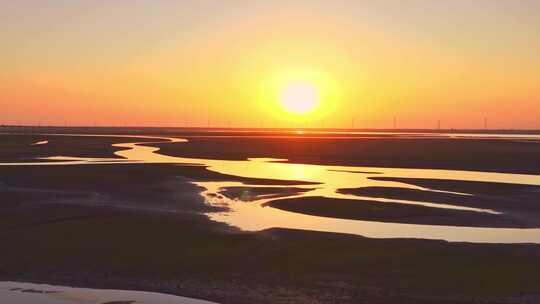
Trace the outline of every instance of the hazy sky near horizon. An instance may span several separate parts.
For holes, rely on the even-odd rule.
[[[315,126],[349,127],[354,116],[359,127],[390,127],[395,115],[400,127],[435,127],[439,118],[444,128],[482,128],[484,117],[488,117],[492,128],[540,128],[540,1],[526,0],[429,1],[425,0],[365,1],[342,0],[280,1],[138,0],[132,1],[34,0],[0,1],[0,124],[37,124],[206,126],[209,120],[213,126]],[[283,114],[275,100],[279,90],[277,83],[297,78],[316,83],[321,92],[321,109],[304,117],[293,117]]]

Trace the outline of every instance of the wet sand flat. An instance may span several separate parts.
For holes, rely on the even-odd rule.
[[[172,214],[92,207],[52,205],[27,208],[17,216],[26,218],[39,213],[42,218],[39,224],[20,225],[4,230],[0,238],[5,247],[1,255],[0,279],[55,283],[100,288],[132,289],[164,292],[211,300],[221,303],[288,303],[293,302],[356,303],[367,300],[377,303],[476,303],[475,298],[501,299],[525,292],[533,293],[540,288],[538,272],[540,252],[537,245],[492,245],[447,243],[439,241],[405,240],[377,240],[351,236],[275,229],[258,233],[249,233],[234,231],[188,213]],[[505,276],[491,276],[492,272],[505,273]]]
[[[29,197],[24,194],[9,197],[10,204],[3,203],[0,209],[0,239],[5,246],[0,258],[0,279],[42,282],[101,288],[135,289],[165,292],[226,303],[287,303],[291,302],[354,303],[368,299],[375,303],[473,303],[476,298],[506,299],[520,293],[540,290],[538,273],[540,252],[538,245],[504,245],[466,244],[416,240],[379,240],[343,235],[276,229],[255,233],[242,232],[206,219],[189,193],[198,193],[196,188],[159,187],[162,183],[176,177],[179,186],[196,170],[201,176],[205,169],[166,165],[125,165],[120,166],[81,166],[54,168],[42,168],[30,175],[32,168],[11,168],[0,173],[4,185],[13,193],[19,182],[32,189],[48,188],[51,192],[37,191]],[[87,202],[89,189],[108,195],[114,194],[116,202],[123,201],[123,206],[109,206],[109,200]],[[166,200],[175,207],[166,212],[158,211]],[[69,201],[57,201],[62,190],[68,193]],[[132,181],[129,187],[118,186],[124,178]],[[490,276],[493,271],[504,272],[505,276]],[[212,173],[208,173],[208,178],[220,178]]]
[[[540,173],[540,144],[533,142],[523,142],[483,139],[440,139],[362,138],[317,138],[303,137],[281,138],[202,138],[192,137],[187,144],[153,144],[161,149],[160,153],[173,156],[219,159],[240,160],[250,158],[276,158],[287,159],[293,163],[300,163],[326,165],[362,166],[473,170],[515,173]]]
[[[90,157],[117,158],[114,152],[121,150],[112,146],[112,144],[120,142],[131,142],[144,141],[144,139],[130,138],[121,139],[114,137],[91,137],[48,135],[26,135],[0,134],[0,162],[28,161],[33,161],[37,158],[42,158],[55,156]],[[47,144],[35,145],[35,143],[47,140]]]
[[[118,165],[43,167],[3,167],[0,171],[0,241],[4,245],[0,255],[0,280],[40,282],[88,287],[156,291],[209,300],[221,303],[523,303],[538,301],[540,293],[540,246],[532,244],[475,244],[413,239],[371,239],[357,236],[283,229],[271,229],[259,232],[246,232],[208,219],[205,213],[219,211],[216,207],[206,205],[192,181],[234,181],[264,185],[298,186],[317,187],[311,183],[275,181],[271,179],[244,179],[211,172],[200,166],[185,166],[162,164],[125,164]],[[461,190],[473,190],[475,194],[489,195],[489,185],[463,185]],[[417,214],[417,206],[399,212]],[[399,217],[394,206],[387,206],[388,212]],[[258,195],[277,194],[273,191],[261,190]],[[406,183],[424,183],[428,181],[399,180]],[[246,189],[233,189],[233,196]],[[452,218],[463,219],[458,213],[452,213]],[[443,183],[432,188],[443,189]],[[520,192],[527,189],[507,189]]]
[[[339,199],[319,197],[302,197],[304,198],[282,199],[274,200],[266,205],[283,210],[318,216],[347,219],[395,223],[408,223],[451,226],[478,227],[517,228],[535,228],[539,225],[532,224],[503,216],[503,215],[483,213],[468,211],[437,208],[373,201],[366,199],[359,200]]]
[[[493,225],[497,226],[495,222],[516,227],[540,227],[540,202],[539,198],[540,187],[524,185],[460,181],[399,178],[383,178],[375,178],[376,179],[396,181],[443,191],[454,191],[468,194],[468,195],[393,187],[369,187],[349,189],[339,189],[340,193],[356,195],[362,198],[371,198],[400,199],[435,203],[477,208],[496,210],[502,214],[498,216],[482,216],[481,220],[475,219],[471,224],[481,225],[494,221]]]

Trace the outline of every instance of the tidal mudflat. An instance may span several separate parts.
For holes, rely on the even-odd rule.
[[[212,304],[212,302],[181,297],[155,293],[131,291],[113,290],[103,290],[83,288],[76,288],[60,286],[54,286],[42,284],[36,284],[12,282],[0,282],[0,297],[5,303],[16,304],[33,304],[37,303],[44,304],[69,304],[88,303],[111,304],[130,304],[141,303],[164,304]]]
[[[189,152],[199,137],[177,136],[189,140],[166,143],[161,139],[81,136],[71,144],[68,137],[43,135],[10,135],[10,149],[15,152],[14,142],[24,142],[19,149],[38,149],[19,159],[14,152],[4,157],[0,173],[1,192],[6,201],[0,208],[2,231],[0,236],[7,249],[1,254],[0,279],[51,283],[86,287],[158,291],[225,303],[312,303],[393,303],[397,301],[405,303],[516,303],[533,302],[540,290],[538,273],[540,250],[535,240],[540,237],[535,219],[538,176],[524,173],[524,157],[514,162],[498,160],[493,152],[490,161],[499,164],[499,170],[479,171],[479,167],[456,166],[461,170],[440,169],[453,160],[446,159],[439,165],[432,163],[446,178],[427,175],[421,170],[363,165],[336,165],[329,155],[328,164],[297,165],[289,159],[311,157],[313,150],[292,150],[291,155],[261,153],[254,148],[251,162],[231,152],[226,159],[182,156],[182,146]],[[529,173],[535,170],[538,146],[533,138],[523,141],[484,139],[473,139],[482,147],[512,151],[507,145],[517,145],[530,163]],[[470,139],[438,138],[421,140],[420,150],[430,141],[453,141],[447,145],[470,144]],[[348,139],[362,145],[382,140],[381,152],[389,138]],[[293,219],[306,219],[291,226],[281,225],[280,217],[290,213]],[[343,231],[321,230],[330,221],[343,224]],[[251,219],[252,229],[232,220],[240,215]],[[61,141],[72,153],[59,153],[54,139]],[[235,142],[252,139],[234,137],[204,138]],[[376,226],[391,227],[385,235],[376,235]],[[272,138],[260,142],[281,140],[284,146],[294,138]],[[489,229],[474,240],[477,229]],[[238,208],[250,208],[260,213],[246,213]],[[288,162],[260,157],[289,158]],[[349,234],[326,233],[307,230],[344,232]],[[344,200],[356,203],[351,209],[350,203],[339,205]],[[293,137],[300,142],[316,140]],[[164,142],[137,145],[133,142]],[[352,233],[351,223],[360,227]],[[36,165],[52,161],[57,165]],[[31,145],[47,139],[47,144]],[[28,163],[22,167],[12,163]],[[505,273],[494,277],[489,273]]]

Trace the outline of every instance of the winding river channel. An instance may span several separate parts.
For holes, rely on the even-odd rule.
[[[115,153],[119,158],[80,158],[65,156],[52,157],[31,162],[11,163],[0,163],[0,166],[31,166],[88,165],[134,163],[201,165],[214,172],[245,178],[255,178],[288,181],[301,181],[317,183],[316,185],[301,185],[293,187],[310,190],[289,196],[288,198],[307,197],[319,197],[361,200],[365,197],[338,193],[338,189],[376,186],[381,187],[397,187],[428,191],[445,192],[392,181],[373,180],[369,177],[417,178],[485,182],[509,183],[540,186],[540,175],[534,175],[452,170],[388,168],[297,164],[275,159],[219,160],[167,156],[159,153],[159,149],[148,144],[165,141],[180,144],[188,139],[146,136],[117,136],[127,138],[145,138],[147,142],[112,144],[123,149]],[[246,186],[238,182],[193,182],[205,189],[201,194],[208,204],[228,207],[228,211],[208,213],[208,218],[248,231],[257,231],[275,227],[354,234],[375,238],[415,238],[445,240],[455,242],[510,243],[540,243],[540,229],[494,228],[485,228],[389,223],[321,217],[280,210],[265,205],[272,199],[264,196],[248,203],[216,194],[226,187]],[[369,197],[371,201],[389,202],[483,213],[498,214],[499,210],[464,207],[449,203],[443,204],[418,201],[375,198]],[[290,186],[249,185],[250,188],[261,187],[270,187],[281,188]],[[466,197],[472,194],[449,192]],[[539,140],[540,136],[533,136],[533,140]],[[79,135],[83,136],[106,136],[104,135]],[[516,140],[524,139],[517,135]]]

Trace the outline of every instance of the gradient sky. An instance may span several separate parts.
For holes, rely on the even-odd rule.
[[[305,126],[350,127],[353,116],[358,127],[391,127],[393,117],[397,116],[399,128],[435,127],[439,118],[445,128],[481,128],[486,116],[492,128],[540,128],[540,1],[485,0],[469,1],[353,1],[292,1],[124,0],[111,1],[53,0],[6,0],[0,2],[0,124],[25,124],[206,126],[209,120],[212,126]],[[322,101],[321,110],[304,117],[285,115],[276,104],[277,84],[291,78],[303,78],[320,86]]]

